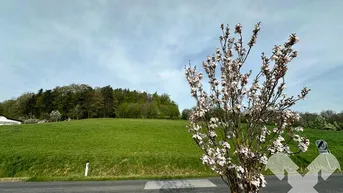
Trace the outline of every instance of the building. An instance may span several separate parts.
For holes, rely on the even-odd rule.
[[[14,125],[21,124],[21,122],[16,120],[7,119],[5,116],[1,115],[0,116],[0,126],[3,125]]]

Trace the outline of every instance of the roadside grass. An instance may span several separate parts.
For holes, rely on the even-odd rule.
[[[141,176],[137,175],[127,176],[87,176],[89,177],[81,176],[70,176],[66,177],[62,176],[57,177],[51,176],[44,176],[27,178],[26,177],[25,181],[33,182],[38,181],[40,182],[45,181],[101,181],[122,180],[161,180],[178,179],[191,178],[193,179],[211,177],[215,177],[218,175],[212,174],[204,174],[202,175],[161,175]]]
[[[158,179],[189,178],[215,176],[213,172],[202,164],[200,158],[202,153],[193,141],[186,128],[187,121],[177,120],[117,119],[89,119],[77,121],[29,125],[5,126],[0,127],[0,178],[10,178],[27,177],[29,181],[74,180],[102,180],[125,179]],[[308,152],[293,156],[292,159],[303,169],[317,157],[318,153],[314,143],[316,139],[323,139],[327,141],[330,149],[342,165],[343,161],[343,132],[312,130],[306,129],[305,134],[310,140],[310,146]],[[84,177],[85,165],[88,160],[90,164],[89,177]],[[271,174],[269,170],[265,174]]]

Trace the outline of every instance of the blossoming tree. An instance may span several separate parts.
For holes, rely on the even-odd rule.
[[[289,155],[307,151],[309,140],[299,134],[304,130],[300,127],[292,127],[293,123],[299,119],[299,115],[289,108],[302,99],[309,93],[310,89],[304,88],[297,97],[289,97],[283,93],[285,88],[285,76],[288,69],[287,64],[299,55],[292,47],[300,40],[295,34],[291,34],[287,42],[282,45],[274,45],[271,56],[261,53],[261,71],[249,81],[252,71],[243,74],[242,67],[246,61],[252,48],[256,42],[260,28],[260,23],[256,23],[247,46],[243,43],[241,24],[237,24],[234,29],[234,37],[231,37],[229,26],[221,25],[222,34],[220,38],[221,48],[217,48],[214,54],[201,63],[209,79],[210,89],[207,93],[202,85],[203,74],[190,65],[185,67],[186,78],[191,88],[191,94],[196,100],[196,107],[190,114],[188,129],[198,146],[203,150],[202,162],[216,172],[230,188],[231,192],[258,192],[267,185],[262,173],[269,156],[278,152],[282,152]],[[210,111],[216,107],[222,110],[222,116],[206,118]],[[267,126],[267,122],[274,122],[273,128]],[[241,120],[245,120],[244,125]]]
[[[50,118],[55,121],[56,121],[60,120],[61,116],[60,112],[57,110],[55,110],[50,113]]]

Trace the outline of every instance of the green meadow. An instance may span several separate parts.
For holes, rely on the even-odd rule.
[[[76,121],[39,124],[32,124],[0,127],[0,178],[19,177],[24,177],[30,180],[79,180],[132,179],[202,177],[215,175],[202,164],[200,159],[201,153],[192,139],[186,128],[187,121],[177,120],[118,119],[88,119]],[[306,129],[304,133],[311,141],[308,152],[293,157],[294,161],[304,169],[319,154],[314,144],[315,140],[320,139],[326,140],[332,153],[336,156],[342,166],[343,160],[343,132],[314,130]],[[90,164],[88,177],[84,177],[85,164],[88,160]]]

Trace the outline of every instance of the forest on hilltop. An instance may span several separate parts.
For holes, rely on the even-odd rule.
[[[0,113],[7,117],[20,120],[33,119],[48,119],[52,111],[58,110],[61,115],[61,120],[72,119],[99,118],[152,118],[175,119],[179,118],[180,114],[177,104],[170,99],[169,95],[165,94],[160,95],[156,93],[152,94],[145,92],[140,92],[135,90],[131,91],[128,89],[114,89],[110,86],[98,87],[93,88],[85,84],[73,84],[66,86],[58,87],[46,90],[41,89],[36,93],[24,93],[20,96],[14,99],[7,100],[0,103]]]

